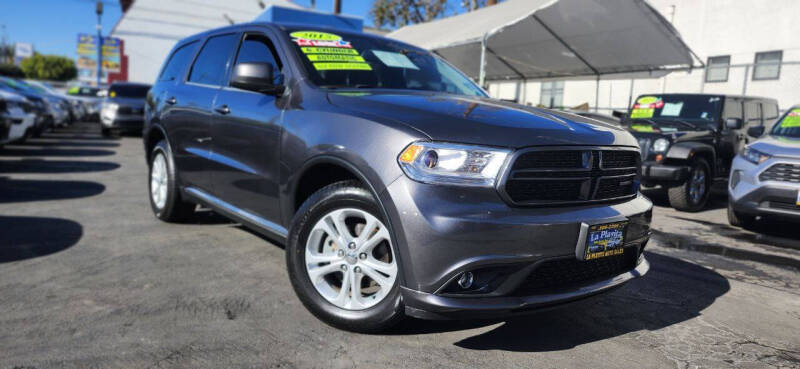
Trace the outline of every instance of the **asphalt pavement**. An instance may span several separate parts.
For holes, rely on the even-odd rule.
[[[283,248],[209,211],[201,211],[191,224],[163,224],[152,215],[147,198],[147,176],[140,137],[101,138],[98,124],[81,123],[20,145],[10,145],[0,149],[0,368],[98,367],[187,368],[245,367],[250,368],[462,368],[579,367],[583,368],[800,367],[800,226],[765,221],[754,232],[727,226],[724,197],[716,197],[707,211],[691,214],[671,210],[659,190],[646,193],[657,203],[653,218],[654,234],[646,255],[652,266],[649,274],[611,293],[582,303],[511,320],[430,322],[409,319],[385,334],[365,335],[341,331],[323,324],[306,311],[295,296],[286,275]]]

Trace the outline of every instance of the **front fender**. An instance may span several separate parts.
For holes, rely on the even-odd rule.
[[[688,160],[690,159],[699,153],[706,153],[710,155],[712,159],[712,166],[716,159],[716,152],[712,146],[704,143],[694,142],[680,142],[671,146],[667,153],[666,157],[667,159],[682,160]]]

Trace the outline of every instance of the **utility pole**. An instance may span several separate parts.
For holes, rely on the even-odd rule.
[[[310,0],[310,7],[311,9],[315,9],[316,1],[314,0]]]
[[[103,11],[103,3],[99,0],[96,3],[97,25],[96,24],[97,34],[96,46],[97,48],[97,87],[100,87],[101,83],[102,63],[102,47],[103,43],[102,34],[102,29],[101,18]]]
[[[341,12],[341,0],[334,0],[334,14],[340,14]]]

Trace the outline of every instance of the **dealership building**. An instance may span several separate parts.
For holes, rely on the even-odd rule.
[[[111,36],[123,40],[125,53],[127,57],[127,80],[132,82],[153,83],[159,70],[167,55],[177,41],[191,35],[215,28],[233,24],[251,21],[267,7],[273,5],[295,8],[301,8],[287,0],[168,0],[126,0],[122,2],[124,14],[111,31]]]
[[[782,111],[800,102],[800,41],[796,31],[797,17],[800,12],[800,1],[792,0],[648,0],[649,4],[669,20],[681,35],[683,40],[706,66],[687,71],[673,72],[663,76],[657,74],[619,75],[602,76],[598,88],[594,77],[557,78],[522,81],[517,80],[489,81],[488,90],[493,97],[519,101],[527,104],[560,107],[573,107],[587,104],[593,109],[608,113],[614,110],[626,110],[632,99],[641,94],[666,93],[702,93],[748,95],[776,98]]]

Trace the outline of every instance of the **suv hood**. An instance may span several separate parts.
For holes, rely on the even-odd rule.
[[[775,156],[789,157],[797,159],[800,158],[800,139],[795,139],[783,137],[779,137],[768,135],[756,141],[749,146],[761,152]]]
[[[341,108],[394,120],[419,130],[433,140],[515,148],[542,145],[615,145],[636,146],[636,142],[631,135],[619,127],[576,115],[483,98],[433,93],[397,92],[329,92],[328,99],[334,105]]]

